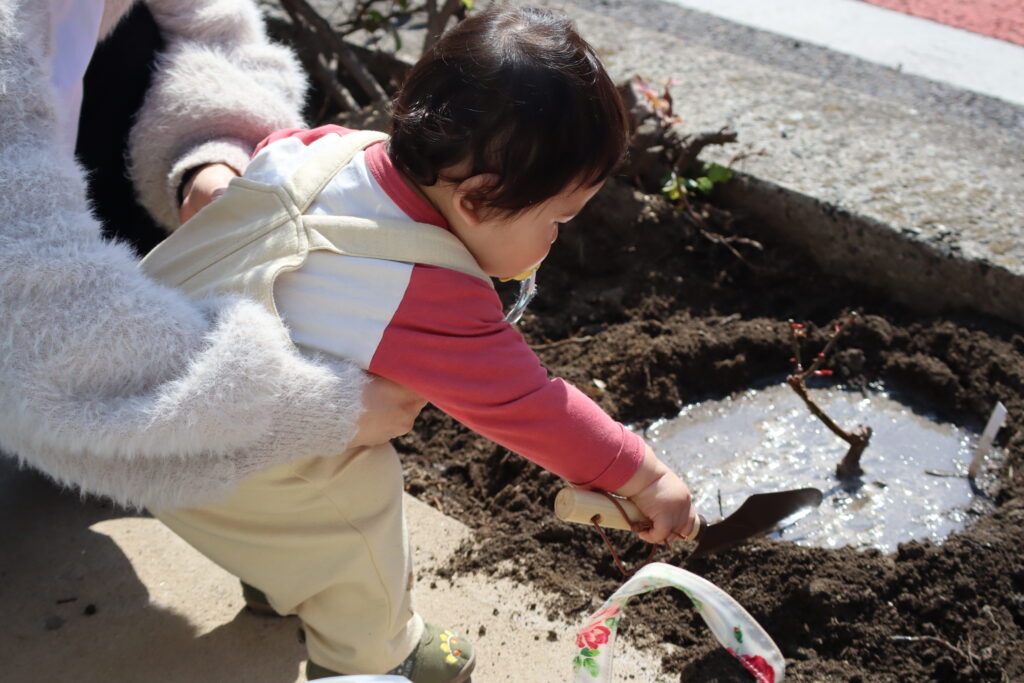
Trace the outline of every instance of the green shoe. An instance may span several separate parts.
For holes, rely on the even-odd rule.
[[[473,647],[468,641],[448,630],[428,623],[425,627],[420,642],[410,655],[399,665],[386,673],[405,677],[414,683],[467,683],[475,666],[475,655]],[[334,676],[344,675],[327,669],[311,661],[307,661],[306,668],[307,681]]]

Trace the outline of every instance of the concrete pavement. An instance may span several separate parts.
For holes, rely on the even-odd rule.
[[[736,23],[819,46],[892,68],[1024,106],[1024,47],[915,16],[895,12],[856,0],[670,0],[672,4],[720,17]]]
[[[304,648],[298,640],[298,619],[255,616],[245,610],[237,580],[198,553],[155,519],[117,509],[106,503],[59,490],[40,475],[16,469],[9,458],[0,459],[0,600],[4,610],[4,626],[0,631],[0,680],[21,683],[294,683],[303,681]],[[542,683],[570,680],[575,624],[547,617],[550,605],[569,599],[576,605],[588,595],[547,595],[530,586],[482,575],[460,576],[454,583],[436,574],[472,533],[467,527],[416,499],[405,496],[417,578],[416,605],[423,617],[462,633],[474,643],[480,654],[474,680],[486,683]],[[669,681],[658,673],[659,654],[640,654],[622,645],[614,663],[620,680]]]

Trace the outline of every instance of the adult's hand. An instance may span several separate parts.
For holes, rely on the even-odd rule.
[[[411,430],[417,416],[427,402],[423,397],[406,388],[380,376],[372,375],[363,392],[363,403],[365,411],[357,422],[357,432],[349,447],[377,445],[407,433]]]
[[[183,199],[179,215],[182,224],[212,201],[222,194],[231,179],[239,175],[230,165],[222,163],[206,164],[193,174],[184,187],[182,193]]]

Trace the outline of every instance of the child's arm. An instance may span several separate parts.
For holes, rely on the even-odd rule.
[[[489,286],[473,277],[438,267],[416,266],[327,254],[312,254],[302,270],[280,277],[274,294],[295,342],[312,350],[349,359],[416,392],[465,425],[581,487],[635,494],[642,510],[655,520],[655,527],[642,537],[660,541],[672,533],[686,534],[690,529],[689,493],[684,484],[657,459],[641,438],[607,415],[583,393],[560,379],[549,379],[548,373],[518,332],[503,320],[500,300]]]
[[[375,342],[368,369],[415,391],[466,426],[577,485],[602,490],[616,490],[632,478],[644,459],[644,440],[607,415],[585,394],[561,379],[552,379],[519,333],[503,320],[500,301],[490,287],[473,277],[445,269],[416,265],[408,279],[408,285],[378,342],[367,331],[357,337]],[[355,345],[323,350],[355,359],[364,357]],[[301,339],[295,319],[287,319],[296,339]],[[378,272],[377,291],[384,290],[383,274]]]
[[[645,445],[645,454],[638,470],[624,485],[613,492],[630,498],[653,523],[653,528],[638,535],[650,543],[658,543],[675,538],[688,536],[695,522],[696,513],[691,503],[691,494],[686,484],[657,458],[650,446]]]

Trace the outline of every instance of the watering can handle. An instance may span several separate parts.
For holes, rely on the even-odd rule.
[[[609,494],[569,487],[565,487],[557,494],[554,506],[556,515],[560,520],[590,525],[596,520],[603,527],[627,530],[632,530],[632,524],[647,521],[647,517],[629,499],[616,496],[614,503]],[[689,536],[685,540],[691,541],[696,539],[701,529],[706,523],[702,517],[698,516]]]

